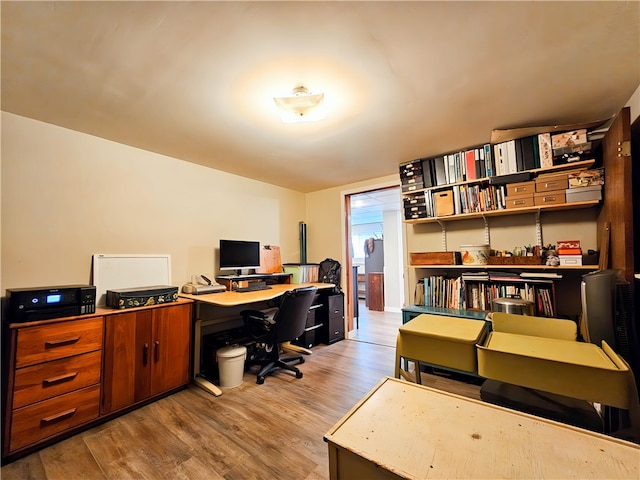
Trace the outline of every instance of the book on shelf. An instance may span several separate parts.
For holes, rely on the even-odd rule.
[[[468,150],[464,152],[465,169],[466,175],[466,180],[473,180],[477,178],[476,171],[476,167],[475,150]]]
[[[552,278],[550,279],[559,278],[563,278],[563,275],[558,273],[552,272],[523,272],[519,275],[523,278],[540,278],[545,279]]]
[[[447,178],[445,171],[445,156],[440,156],[433,159],[433,161],[435,168],[435,175],[436,185],[439,186],[445,185],[448,183]]]
[[[477,272],[463,272],[460,277],[464,280],[489,280],[489,274],[486,272],[479,271]]]

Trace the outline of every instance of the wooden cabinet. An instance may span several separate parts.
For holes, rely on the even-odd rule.
[[[369,293],[368,309],[374,311],[384,311],[384,282],[383,273],[376,272],[376,273],[367,273],[367,289]]]
[[[123,413],[125,408],[150,401],[188,384],[190,376],[192,317],[192,301],[182,299],[175,303],[121,311],[102,308],[95,314],[23,323],[9,323],[7,335],[3,336],[3,347],[9,351],[8,360],[3,372],[5,378],[2,449],[3,460],[14,459],[52,442]]]
[[[29,446],[96,419],[99,414],[103,330],[104,318],[98,317],[20,327],[11,330],[10,335],[12,349],[9,368],[9,384],[7,400],[3,454],[7,454]]]
[[[106,318],[103,395],[101,414],[106,414],[125,408],[154,396],[187,384],[189,380],[191,321],[191,305],[176,305],[111,315]]]

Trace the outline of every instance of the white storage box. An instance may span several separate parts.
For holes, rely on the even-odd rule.
[[[582,255],[559,255],[560,262],[560,266],[581,266],[582,264]]]
[[[565,190],[567,203],[574,202],[581,202],[585,201],[602,200],[602,185],[592,185],[583,187],[569,188]]]

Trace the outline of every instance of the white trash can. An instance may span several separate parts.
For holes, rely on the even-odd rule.
[[[247,351],[245,346],[232,345],[218,349],[216,354],[219,370],[220,386],[233,388],[239,386],[243,381],[244,365]]]

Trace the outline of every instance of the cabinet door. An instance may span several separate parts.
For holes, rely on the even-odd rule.
[[[188,383],[189,379],[191,327],[191,305],[179,305],[170,307],[158,308],[153,310],[152,361],[151,395],[155,395]]]
[[[150,395],[151,339],[152,310],[106,316],[104,356],[103,387],[102,415],[126,407],[144,399]]]

